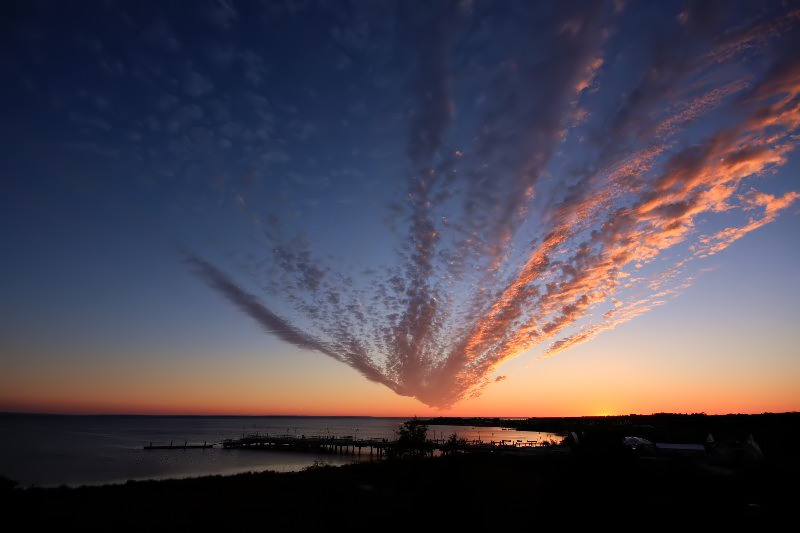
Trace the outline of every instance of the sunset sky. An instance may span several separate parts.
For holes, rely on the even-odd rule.
[[[78,2],[13,0],[0,3],[0,411],[77,413],[434,416],[565,416],[665,412],[747,413],[800,411],[800,5],[794,2],[316,1]]]

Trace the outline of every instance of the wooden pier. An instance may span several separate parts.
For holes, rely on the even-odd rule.
[[[231,438],[215,443],[190,443],[184,439],[183,444],[172,441],[167,444],[156,444],[152,442],[144,446],[144,450],[171,450],[204,449],[219,447],[226,449],[241,449],[287,451],[301,451],[347,455],[359,455],[366,454],[380,458],[395,452],[404,453],[397,441],[379,437],[367,438],[356,438],[352,436],[312,435],[276,435],[254,433],[238,438]],[[552,448],[547,442],[540,443],[536,440],[508,439],[487,442],[479,439],[467,441],[462,439],[454,442],[450,439],[428,439],[414,452],[431,455],[466,452],[487,453],[507,452],[522,453],[533,453]]]
[[[164,450],[168,449],[172,450],[183,449],[202,449],[213,448],[215,444],[211,443],[204,442],[201,444],[191,444],[186,441],[182,444],[174,444],[174,441],[170,441],[169,445],[154,444],[151,442],[143,447],[146,450]]]
[[[223,448],[229,449],[236,448],[252,449],[281,450],[313,451],[343,454],[361,455],[362,451],[371,455],[383,456],[387,448],[394,446],[393,442],[380,438],[356,439],[349,436],[340,437],[326,436],[303,436],[299,437],[287,435],[268,435],[253,434],[237,439],[226,439],[221,443]]]
[[[325,436],[263,435],[257,433],[234,439],[225,439],[221,444],[224,449],[280,450],[295,451],[308,451],[328,453],[357,455],[368,454],[379,458],[391,453],[397,446],[397,442],[383,438],[356,439],[350,436],[339,437]],[[500,453],[504,452],[523,453],[535,453],[553,449],[549,445],[531,440],[505,440],[485,442],[480,440],[460,441],[454,444],[446,439],[428,439],[424,447],[425,453],[432,455],[443,453],[472,452]]]

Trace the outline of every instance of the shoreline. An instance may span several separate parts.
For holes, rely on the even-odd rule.
[[[8,503],[9,519],[19,519],[29,526],[107,529],[109,523],[122,523],[122,529],[249,526],[263,523],[303,529],[341,524],[355,530],[376,529],[376,524],[411,516],[428,516],[426,526],[466,527],[520,526],[553,521],[564,523],[598,514],[639,520],[662,516],[669,521],[762,525],[785,518],[795,505],[793,493],[779,490],[800,473],[799,462],[748,464],[735,468],[710,469],[700,461],[557,448],[546,453],[524,456],[508,454],[464,454],[329,466],[314,466],[293,473],[266,472],[167,480],[131,481],[124,484],[67,488],[16,488],[0,482],[0,495]]]

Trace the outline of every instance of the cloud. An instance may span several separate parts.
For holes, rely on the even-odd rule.
[[[184,73],[182,83],[184,91],[188,95],[196,97],[201,96],[213,90],[214,85],[210,78],[198,72],[190,65],[188,65]]]
[[[267,69],[262,58],[257,53],[249,49],[242,52],[241,57],[240,57],[244,74],[246,80],[254,85],[254,86],[259,87],[263,81],[267,73]]]
[[[272,211],[262,207],[256,194],[237,189],[236,207],[253,226],[259,242],[242,266],[264,288],[265,298],[286,310],[285,319],[241,288],[219,268],[191,255],[189,262],[207,283],[274,335],[297,346],[326,354],[397,392],[436,407],[447,407],[506,377],[490,377],[508,359],[538,348],[542,357],[558,354],[670,301],[689,288],[697,263],[772,221],[800,197],[797,192],[770,193],[744,187],[755,178],[767,178],[787,164],[797,145],[800,122],[800,63],[796,59],[797,15],[756,10],[734,28],[717,12],[728,4],[698,3],[681,12],[670,6],[659,9],[659,27],[630,47],[631,24],[650,14],[635,4],[618,9],[596,2],[552,6],[504,3],[470,10],[455,2],[427,9],[399,8],[398,35],[419,35],[392,56],[394,86],[379,86],[386,100],[363,98],[370,111],[347,119],[380,121],[380,109],[392,108],[385,118],[406,159],[375,170],[386,182],[402,179],[403,199],[391,204],[393,263],[344,266],[329,258],[331,241],[307,238],[320,222],[293,209],[308,198],[292,197],[292,187],[309,189],[304,171],[282,171],[268,193],[289,201]],[[302,135],[302,117],[287,117],[263,95],[252,95],[249,109],[263,120],[260,129],[229,119],[220,131],[228,138],[265,142],[276,137],[291,157],[316,157],[309,145],[327,125],[321,120],[314,136]],[[363,42],[358,46],[359,62],[372,50]],[[364,198],[351,190],[353,210]],[[329,208],[339,196],[332,195],[320,203]],[[391,156],[373,158],[378,167]]]
[[[203,11],[208,21],[218,28],[225,31],[230,30],[238,19],[239,15],[231,0],[216,0],[206,7]]]
[[[259,323],[266,332],[282,340],[299,348],[320,352],[342,362],[348,363],[369,379],[382,383],[394,389],[396,385],[384,377],[363,353],[363,349],[352,339],[330,344],[321,341],[293,325],[272,311],[256,297],[242,289],[227,275],[209,263],[189,253],[184,259],[191,268],[213,288],[223,294],[230,302]]]
[[[140,37],[143,41],[151,45],[162,48],[174,53],[182,48],[182,44],[174,35],[171,27],[163,17],[158,17],[141,33]]]
[[[695,246],[695,254],[701,257],[707,257],[720,252],[749,233],[775,220],[779,212],[788,207],[800,197],[797,192],[789,192],[779,197],[756,191],[744,198],[748,208],[763,207],[765,213],[759,218],[751,218],[745,226],[728,227],[709,236],[704,236],[699,239],[700,244]]]
[[[412,163],[420,170],[424,167],[432,164],[432,160],[442,148],[443,139],[452,118],[454,104],[450,92],[451,75],[449,62],[452,57],[452,50],[458,26],[460,12],[456,3],[447,3],[439,10],[408,10],[406,14],[405,29],[401,37],[406,33],[419,36],[420,41],[414,49],[416,55],[410,58],[414,61],[411,89],[414,93],[416,106],[412,115],[407,146],[407,154]]]
[[[289,343],[302,348],[318,351],[338,359],[339,357],[319,341],[295,327],[271,311],[254,296],[244,291],[229,277],[212,265],[194,256],[190,255],[185,258],[189,266],[193,269],[213,287],[225,295],[229,300],[246,313],[258,321],[266,331]]]
[[[102,118],[93,116],[87,116],[73,111],[69,116],[70,121],[76,125],[97,130],[109,131],[112,129],[112,125],[106,120]]]

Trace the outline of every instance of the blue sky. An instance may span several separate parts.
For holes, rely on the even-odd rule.
[[[800,12],[785,3],[641,2],[534,3],[496,2],[308,2],[10,2],[4,5],[0,74],[3,267],[0,282],[0,356],[7,369],[0,409],[135,409],[145,392],[165,409],[192,410],[156,386],[129,387],[79,400],[84,379],[113,384],[133,368],[139,380],[170,380],[176,367],[228,365],[247,383],[261,371],[290,382],[302,375],[334,392],[367,381],[362,405],[386,405],[385,409],[546,409],[544,398],[520,396],[550,359],[588,362],[563,370],[602,382],[628,363],[614,355],[652,344],[652,369],[668,358],[680,361],[669,380],[715,366],[738,369],[721,373],[712,398],[674,405],[654,392],[641,409],[722,410],[748,374],[755,382],[751,403],[731,402],[731,409],[797,408],[800,399],[781,386],[762,398],[775,374],[800,379],[797,357],[798,161]],[[261,410],[282,409],[291,402],[265,390]],[[36,400],[61,371],[65,376],[58,396]],[[198,389],[217,388],[211,369],[192,378]],[[658,381],[657,371],[629,379]],[[95,368],[87,378],[70,369]]]

